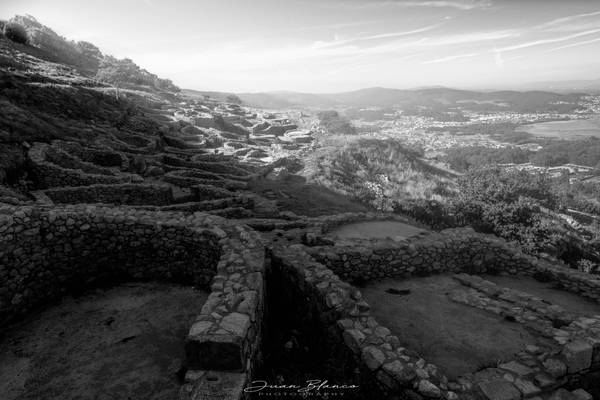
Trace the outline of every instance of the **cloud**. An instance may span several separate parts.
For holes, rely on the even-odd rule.
[[[548,50],[545,52],[552,52],[564,49],[580,46],[593,43],[600,42],[600,36],[596,38],[584,41],[574,43],[557,47]]]
[[[356,1],[352,0],[341,2],[337,1],[331,4],[332,6],[359,9],[370,8],[374,8],[386,6],[407,7],[440,8],[450,8],[467,11],[470,10],[490,7],[493,4],[491,0],[418,0],[382,0]]]
[[[328,24],[309,25],[307,26],[293,27],[280,30],[278,32],[295,32],[315,30],[326,28],[327,29],[337,29],[341,28],[368,25],[383,22],[380,20],[365,20],[361,21],[343,22],[338,23]]]
[[[577,14],[559,18],[537,25],[532,29],[541,30],[559,31],[572,30],[576,30],[581,29],[582,25],[580,21],[578,24],[568,24],[568,23],[582,19],[591,17],[596,16],[600,16],[600,10],[595,12]],[[594,21],[597,23],[600,21]]]
[[[423,7],[446,8],[453,8],[463,10],[470,10],[480,8],[486,8],[492,5],[491,0],[472,0],[470,1],[465,1],[396,1],[392,2],[394,5],[408,7]]]
[[[480,55],[480,53],[465,53],[467,54],[462,54],[449,56],[441,58],[425,61],[421,64],[432,64],[445,62],[454,60],[458,59],[469,58],[474,57]]]
[[[497,31],[475,32],[460,34],[446,35],[431,39],[429,37],[427,45],[438,46],[454,45],[463,44],[467,44],[487,41],[491,41],[512,38],[519,37],[521,33],[515,30],[501,30]]]
[[[594,34],[600,32],[600,29],[594,29],[570,35],[565,36],[546,39],[542,39],[523,43],[515,45],[505,47],[498,49],[503,52],[510,51],[519,50],[531,47],[560,42],[569,40],[577,38],[583,36]]]
[[[388,33],[365,36],[358,37],[347,39],[336,39],[330,42],[323,42],[321,41],[315,42],[314,47],[317,48],[324,48],[338,46],[361,41],[375,40],[378,39],[400,37],[405,36],[409,36],[414,34],[426,32],[436,28],[440,24],[436,24],[409,31],[392,32]]]
[[[494,61],[498,69],[502,69],[504,68],[504,64],[505,62],[502,56],[502,52],[496,49],[495,48],[494,55]]]

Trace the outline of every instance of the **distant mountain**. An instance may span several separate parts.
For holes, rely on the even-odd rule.
[[[279,108],[302,107],[310,108],[353,107],[396,107],[410,109],[424,107],[434,110],[443,111],[460,106],[483,111],[503,110],[525,112],[569,112],[576,104],[582,94],[563,94],[545,91],[527,91],[523,92],[507,90],[503,91],[481,92],[440,87],[433,87],[417,89],[394,89],[378,87],[372,87],[349,92],[320,94],[302,93],[285,91],[258,93],[242,93],[238,95],[245,104],[263,108]]]
[[[200,98],[207,97],[219,101],[227,101],[227,97],[234,95],[238,96],[245,105],[259,108],[270,109],[282,109],[298,107],[308,107],[315,106],[318,108],[325,106],[334,106],[336,103],[320,96],[316,94],[309,94],[285,91],[277,92],[247,93],[239,93],[211,91],[206,91],[187,89],[183,89],[182,94],[195,98]]]
[[[594,94],[600,93],[600,79],[594,79],[590,80],[580,80],[558,81],[535,82],[525,86],[529,89],[546,90],[563,93],[584,92]]]

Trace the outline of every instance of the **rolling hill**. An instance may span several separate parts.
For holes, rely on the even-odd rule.
[[[577,107],[577,102],[582,95],[581,93],[563,94],[544,91],[528,91],[524,92],[504,90],[505,91],[481,92],[440,87],[417,89],[396,89],[376,87],[347,92],[315,94],[286,91],[251,93],[238,93],[239,98],[247,105],[264,108],[286,108],[295,107],[320,109],[340,106],[363,107],[418,107],[422,106],[434,109],[446,109],[460,106],[480,110],[500,110],[520,112],[566,112],[571,111]],[[206,92],[216,95],[217,92]]]

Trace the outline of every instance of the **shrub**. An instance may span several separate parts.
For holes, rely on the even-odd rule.
[[[325,128],[329,133],[336,134],[344,134],[353,135],[357,133],[356,128],[346,119],[338,114],[338,112],[333,110],[328,111],[323,111],[318,113],[317,115],[320,121],[321,126]]]
[[[586,259],[582,259],[577,262],[577,266],[580,271],[587,273],[595,273],[600,270],[598,266],[599,265],[597,265],[591,261]]]
[[[4,25],[3,32],[6,37],[11,40],[17,43],[26,44],[28,43],[28,35],[24,27],[18,24],[9,22]]]
[[[442,203],[435,200],[419,199],[405,199],[394,203],[393,208],[394,212],[399,214],[406,215],[434,229],[444,229],[458,226],[457,225],[454,216],[450,214],[449,207]]]
[[[228,95],[226,98],[226,99],[229,103],[238,104],[238,105],[242,104],[242,100],[236,95]]]

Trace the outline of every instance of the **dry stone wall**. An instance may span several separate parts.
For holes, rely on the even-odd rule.
[[[74,290],[80,291],[100,284],[136,280],[167,280],[209,288],[210,294],[189,333],[186,348],[188,372],[187,383],[182,389],[182,398],[201,391],[209,380],[215,393],[242,387],[261,363],[261,338],[264,304],[264,247],[257,233],[243,226],[212,215],[157,212],[127,208],[76,205],[57,207],[0,207],[0,320],[5,328],[9,322],[21,317],[33,309]],[[214,389],[215,381],[227,382],[228,388]],[[236,398],[242,395],[234,390]]]
[[[205,178],[192,176],[187,176],[173,172],[166,174],[163,178],[163,180],[181,187],[191,187],[195,185],[209,185],[235,191],[236,190],[242,190],[247,188],[247,183],[241,181],[223,178],[218,176],[209,176]]]
[[[47,160],[47,153],[49,145],[41,143],[37,143],[29,150],[28,155],[34,180],[40,188],[45,188],[67,186],[84,186],[94,184],[110,184],[141,181],[142,178],[133,174],[127,174],[109,175],[93,173],[87,173],[79,169],[65,168]]]
[[[84,161],[104,167],[117,167],[125,171],[129,165],[129,160],[125,155],[108,148],[101,148],[85,147],[75,142],[55,141],[51,144]]]
[[[486,298],[477,304],[467,304],[479,308],[491,307],[503,312],[494,295],[508,302],[506,312],[519,322],[532,325],[541,334],[554,340],[555,346],[547,349],[531,346],[516,355],[515,360],[462,377],[455,382],[449,381],[437,368],[409,349],[401,347],[398,338],[369,315],[370,308],[357,289],[346,283],[331,270],[311,257],[308,253],[319,254],[319,249],[298,245],[273,247],[272,268],[287,277],[285,290],[300,292],[294,296],[304,304],[305,312],[321,325],[323,336],[333,343],[343,343],[353,356],[354,363],[361,372],[360,382],[380,398],[386,396],[421,399],[512,399],[531,398],[537,395],[555,396],[574,396],[561,387],[567,385],[576,386],[600,371],[600,316],[591,318],[570,316],[556,307],[543,304],[531,296],[514,295],[513,291],[502,291],[478,277],[464,274],[456,275],[461,282],[494,298]],[[513,250],[516,254],[503,271],[510,271],[521,266],[516,260],[521,260],[520,253]],[[406,270],[403,274],[440,272],[436,269]],[[492,240],[491,252],[508,251],[509,247],[497,247],[498,243]],[[374,258],[375,263],[383,265],[393,261]],[[489,272],[481,264],[473,272]],[[339,268],[343,274],[351,263]],[[412,253],[409,257],[419,258],[420,253]],[[563,327],[553,326],[558,319]],[[586,392],[579,390],[580,395],[590,396]],[[499,271],[499,265],[493,265],[494,271]],[[457,232],[453,231],[451,236],[456,238]],[[486,250],[483,244],[480,250]],[[346,248],[339,253],[350,250]]]
[[[104,175],[116,175],[110,169],[91,163],[84,161],[61,150],[47,145],[46,150],[46,161],[50,162],[67,169],[78,169],[86,173]]]
[[[321,326],[323,338],[333,345],[343,343],[350,357],[341,357],[353,368],[357,368],[360,372],[359,385],[365,385],[374,398],[386,398],[390,396],[414,399],[435,398],[458,399],[457,395],[448,389],[446,378],[437,372],[437,368],[400,346],[400,340],[370,316],[370,306],[362,298],[360,291],[342,280],[330,270],[310,257],[302,245],[278,246],[273,249],[272,268],[280,270],[282,275],[287,278],[287,290],[300,292],[294,297],[305,303],[305,315],[312,315]]]
[[[69,290],[89,288],[98,282],[111,282],[130,279],[165,279],[207,286],[214,273],[220,252],[217,235],[209,229],[191,228],[165,217],[124,209],[74,206],[48,210],[30,207],[1,209],[0,235],[1,245],[0,259],[2,288],[1,303],[2,320],[6,321],[30,311],[34,307],[56,298]]]
[[[180,158],[169,155],[164,155],[162,158],[162,162],[167,165],[189,168],[220,174],[228,174],[240,176],[247,176],[247,171],[237,166],[233,163],[219,162],[188,161]]]
[[[295,297],[304,303],[309,315],[317,315],[316,319],[332,342],[343,342],[353,355],[355,364],[361,372],[360,382],[383,395],[402,398],[491,399],[553,398],[591,399],[591,395],[580,389],[570,392],[563,388],[588,384],[600,375],[600,317],[583,317],[571,315],[559,307],[546,304],[533,296],[506,289],[502,290],[474,275],[464,274],[499,273],[530,275],[560,284],[562,288],[599,301],[600,280],[551,260],[538,259],[525,255],[505,241],[494,236],[479,234],[468,228],[446,230],[439,233],[427,233],[403,240],[342,240],[338,243],[326,236],[327,231],[341,224],[367,220],[386,219],[365,214],[345,214],[309,220],[302,241],[310,246],[273,244],[273,270],[281,269],[290,279],[285,290],[300,291]],[[517,354],[514,360],[462,377],[456,382],[449,381],[437,368],[409,349],[401,348],[396,337],[369,315],[369,306],[361,297],[360,292],[344,281],[365,281],[390,277],[405,278],[414,275],[427,275],[441,272],[461,272],[455,277],[470,288],[468,294],[454,293],[452,299],[470,306],[501,313],[552,340],[553,346],[546,348],[530,346]]]
[[[55,203],[59,204],[64,203],[96,203],[134,205],[155,205],[160,206],[172,204],[174,200],[171,186],[161,184],[139,184],[125,183],[112,185],[106,184],[100,184],[77,187],[53,188],[44,191],[45,195]]]
[[[557,262],[553,263],[524,254],[503,240],[495,236],[477,233],[469,228],[457,228],[399,241],[390,240],[386,241],[355,241],[352,245],[324,246],[309,247],[307,251],[318,261],[330,268],[343,279],[353,282],[358,280],[365,281],[390,277],[394,278],[412,275],[425,275],[443,272],[464,272],[476,274],[505,272],[512,274],[535,275],[545,275],[547,279],[555,281],[570,291],[600,302],[600,279],[588,274],[565,267]]]

